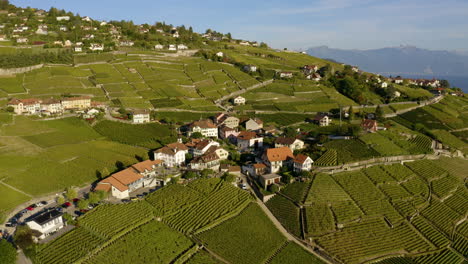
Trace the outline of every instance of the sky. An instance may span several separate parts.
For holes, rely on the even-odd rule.
[[[285,48],[297,50],[304,50],[310,47],[326,45],[332,48],[353,49],[371,49],[407,45],[434,50],[457,50],[468,51],[468,0],[296,0],[283,1],[275,0],[238,0],[232,1],[190,0],[82,0],[78,1],[66,0],[10,0],[11,3],[23,7],[29,6],[39,8],[48,9],[52,6],[100,20],[132,20],[137,23],[147,23],[152,24],[158,21],[164,21],[169,24],[192,26],[196,32],[203,32],[208,28],[225,33],[230,32],[236,38],[266,42],[274,48]]]

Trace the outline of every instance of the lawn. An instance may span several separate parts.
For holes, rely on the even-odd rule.
[[[264,263],[278,248],[286,242],[286,240],[257,205],[253,203],[243,211],[240,215],[221,224],[209,230],[198,235],[198,238],[211,250],[231,263],[236,264]]]
[[[0,212],[10,210],[14,208],[18,205],[27,201],[31,198],[27,196],[8,187],[0,183],[0,191],[1,195],[0,204]]]

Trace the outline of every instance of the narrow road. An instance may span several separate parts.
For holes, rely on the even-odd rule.
[[[302,241],[299,240],[290,234],[281,224],[265,205],[263,202],[261,202],[257,197],[256,199],[257,203],[267,216],[273,223],[277,228],[289,241],[293,241],[295,242],[304,249],[315,256],[320,259],[325,263],[330,263],[329,261],[325,259],[310,248],[304,245]]]

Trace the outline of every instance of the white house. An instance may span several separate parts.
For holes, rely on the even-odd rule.
[[[60,100],[57,100],[52,98],[50,99],[46,99],[42,101],[41,106],[41,112],[47,114],[59,114],[63,113],[63,107]]]
[[[13,99],[8,102],[7,106],[12,107],[13,107],[14,111],[14,113],[19,115],[26,114],[39,114],[41,110],[41,100],[32,98],[30,99]]]
[[[299,139],[288,137],[279,137],[275,139],[275,148],[286,147],[288,147],[292,150],[291,151],[299,150],[304,148],[304,141],[303,141]]]
[[[170,44],[168,48],[169,51],[177,51],[177,46],[174,44]]]
[[[257,66],[253,65],[245,65],[243,68],[244,71],[249,72],[256,72],[257,70]]]
[[[250,43],[247,41],[242,41],[238,44],[240,45],[245,46],[250,46]]]
[[[17,43],[28,43],[29,39],[28,41],[28,38],[22,37],[18,38],[16,40]]]
[[[237,97],[233,99],[234,104],[237,105],[245,105],[246,101],[246,99],[245,98],[241,96],[237,96]]]
[[[387,82],[382,82],[381,84],[381,88],[387,88],[388,86]]]
[[[125,41],[122,41],[120,42],[120,46],[126,47],[130,47],[134,46],[134,42],[132,41],[128,41],[129,40]]]
[[[238,134],[237,139],[237,147],[239,151],[245,151],[251,149],[251,148],[256,149],[263,147],[263,137],[259,136],[258,136],[256,132],[244,131],[242,131]]]
[[[180,50],[187,50],[188,48],[189,47],[183,44],[179,44],[178,46],[177,44],[177,49]]]
[[[211,147],[218,147],[221,145],[217,142],[212,140],[205,139],[198,142],[193,145],[189,144],[191,151],[194,156],[201,156],[207,152]]]
[[[219,126],[226,126],[230,128],[237,128],[239,125],[240,119],[236,117],[223,113],[218,113],[213,119],[216,125]]]
[[[93,20],[88,16],[86,16],[82,18],[82,21],[90,22]]]
[[[325,126],[329,126],[331,121],[331,118],[326,114],[320,113],[316,115],[313,120],[314,122],[315,123],[322,127]]]
[[[312,73],[312,74],[307,76],[307,80],[308,79],[315,81],[320,81],[322,77],[321,78],[320,74],[316,73]]]
[[[6,35],[1,34],[0,37],[0,41],[8,41],[8,39]]]
[[[142,162],[135,164],[130,167],[119,172],[115,173],[98,183],[94,190],[97,191],[104,191],[110,193],[114,197],[120,199],[129,198],[130,193],[144,187],[153,187],[157,185],[161,185],[164,180],[156,179],[156,169],[162,165],[162,160],[147,160]]]
[[[67,27],[62,25],[63,26],[60,26],[59,30],[64,32],[68,31],[68,28]]]
[[[165,47],[164,46],[160,44],[157,44],[154,46],[155,50],[161,50]]]
[[[293,77],[293,73],[291,72],[280,72],[279,77],[282,78],[291,78]]]
[[[205,137],[213,137],[217,138],[218,134],[218,129],[216,125],[210,120],[199,120],[201,121],[196,121],[190,124],[189,127],[189,136],[190,136],[194,133],[198,132],[202,134]]]
[[[185,163],[186,159],[186,155],[188,152],[188,148],[183,144],[178,142],[176,143],[171,143],[164,147],[159,149],[154,152],[154,159],[157,160],[162,160],[166,166],[170,167],[174,167],[179,166]]]
[[[147,110],[134,110],[133,113],[133,120],[132,118],[133,123],[146,123],[150,122],[150,112]]]
[[[75,52],[82,52],[83,51],[82,46],[75,46],[74,49]]]
[[[286,147],[283,147],[279,148],[273,148],[267,149],[262,158],[264,162],[267,166],[269,170],[270,173],[275,173],[279,171],[283,166],[288,166],[295,157],[294,156],[290,148]]]
[[[70,16],[59,16],[55,18],[57,19],[55,20],[60,21],[69,21],[70,20]]]
[[[308,156],[301,154],[297,154],[293,162],[294,164],[293,168],[295,172],[310,171],[312,168],[313,160]]]
[[[90,47],[88,48],[92,51],[103,51],[104,49],[104,44],[100,44],[92,43]]]
[[[29,228],[40,233],[36,236],[40,239],[44,239],[49,235],[63,228],[64,224],[62,216],[63,214],[54,208],[54,209],[46,211],[36,216],[32,219],[26,223]]]
[[[224,57],[224,53],[222,52],[218,52],[217,51],[216,56],[220,57]]]

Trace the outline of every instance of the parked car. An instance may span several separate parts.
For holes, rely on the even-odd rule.
[[[35,204],[37,208],[38,207],[43,207],[44,205],[40,202],[39,202]]]
[[[145,196],[148,195],[148,192],[143,192],[144,197]]]
[[[71,206],[72,204],[70,202],[66,202],[63,204],[62,205],[63,208],[67,208]]]
[[[39,207],[35,204],[30,205],[29,207],[35,208]]]
[[[140,199],[144,198],[144,195],[140,194],[136,195],[136,197]]]
[[[243,190],[247,190],[247,184],[245,183],[244,182],[241,186],[241,187]]]
[[[29,211],[26,209],[22,209],[24,210],[20,211],[21,214],[25,214]]]
[[[63,210],[63,208],[62,207],[58,207],[54,209],[58,210],[56,211],[62,212]]]
[[[34,209],[35,208],[30,206],[25,209],[28,211],[33,211]]]
[[[39,203],[43,205],[41,206],[44,206],[48,204],[48,202],[46,201],[42,201]]]
[[[131,197],[130,199],[131,201],[135,201],[140,200],[136,197]]]
[[[17,225],[17,223],[15,222],[8,222],[4,225],[7,227],[16,227]]]
[[[121,202],[123,203],[127,203],[131,201],[128,199],[122,199]]]
[[[76,203],[81,200],[79,198],[75,198],[71,201],[73,201],[73,203]]]

